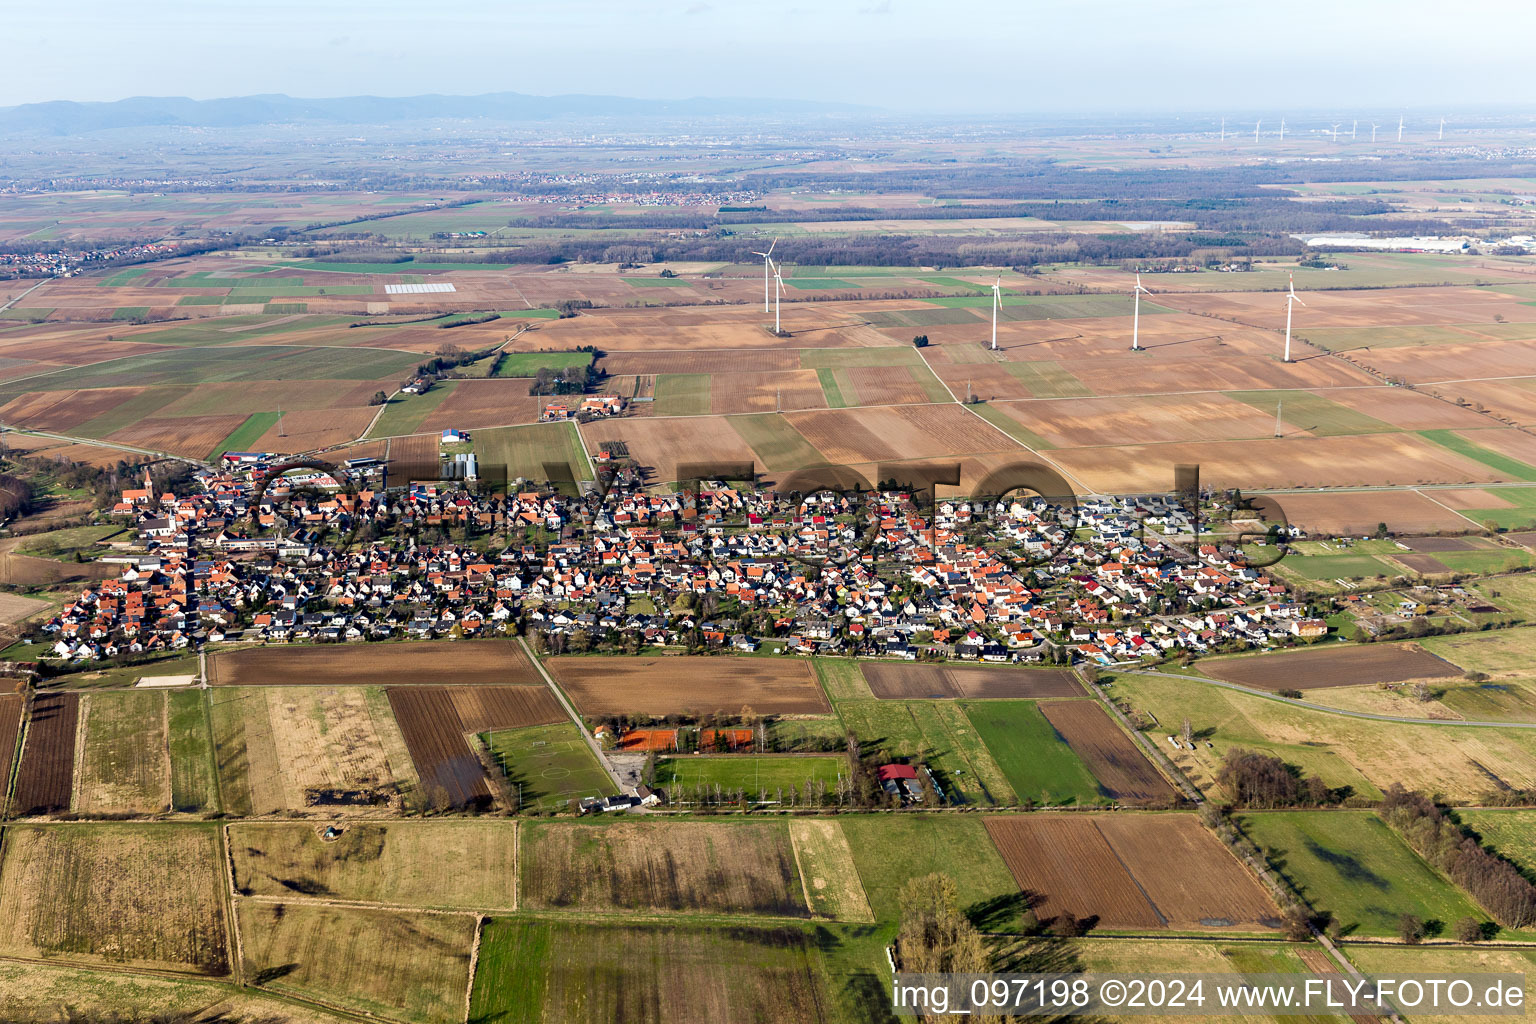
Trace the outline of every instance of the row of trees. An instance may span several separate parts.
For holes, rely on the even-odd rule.
[[[1225,754],[1217,780],[1230,796],[1235,806],[1264,809],[1335,804],[1343,799],[1345,792],[1330,789],[1317,777],[1304,777],[1299,770],[1276,757],[1240,748],[1233,748]]]
[[[1385,793],[1380,809],[1383,818],[1402,835],[1407,843],[1430,863],[1467,891],[1503,926],[1516,929],[1536,923],[1536,887],[1512,864],[1485,849],[1458,825],[1447,818],[1428,796],[1393,784]]]

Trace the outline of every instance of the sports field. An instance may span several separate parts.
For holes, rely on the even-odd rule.
[[[655,781],[677,800],[688,801],[697,786],[712,793],[716,786],[727,792],[744,791],[749,799],[774,801],[787,789],[799,790],[818,782],[834,793],[839,774],[847,775],[847,759],[837,755],[815,756],[730,755],[716,756],[700,755],[665,758],[658,761]]]
[[[491,758],[501,769],[521,806],[546,810],[564,809],[574,799],[612,794],[614,787],[573,723],[494,731],[486,734]]]

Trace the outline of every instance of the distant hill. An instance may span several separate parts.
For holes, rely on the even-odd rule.
[[[442,119],[478,119],[500,121],[531,121],[578,117],[705,117],[868,112],[873,108],[809,101],[749,98],[657,100],[585,95],[538,96],[507,92],[470,96],[425,95],[408,97],[363,96],[308,100],[277,94],[197,101],[182,97],[136,97],[113,102],[55,101],[0,108],[0,133],[70,135],[110,129],[165,126],[232,127],[280,123],[363,125]]]

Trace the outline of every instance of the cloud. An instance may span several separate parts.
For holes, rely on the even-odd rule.
[[[685,9],[683,13],[690,16],[702,14],[707,12],[713,9],[713,5],[705,2],[699,2],[690,5]]]
[[[860,8],[859,13],[863,15],[884,15],[892,13],[892,0],[879,0],[881,1],[871,6]]]

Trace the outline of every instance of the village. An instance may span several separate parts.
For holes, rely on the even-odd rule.
[[[792,495],[715,483],[687,493],[648,493],[633,472],[620,469],[604,495],[528,488],[502,494],[474,492],[460,478],[384,487],[388,468],[377,463],[273,472],[278,456],[232,451],[192,476],[194,494],[156,493],[151,484],[124,491],[110,515],[132,523],[136,539],[105,557],[122,572],[90,587],[40,627],[55,657],[69,661],[110,659],[223,642],[338,642],[524,634],[538,653],[638,652],[659,648],[937,660],[1116,664],[1176,654],[1272,647],[1327,635],[1326,623],[1289,597],[1285,586],[1219,543],[1196,537],[1188,511],[1174,498],[1092,499],[1069,513],[1038,498],[985,505],[946,499],[925,510],[907,493]],[[445,464],[445,477],[464,476],[462,461]]]

